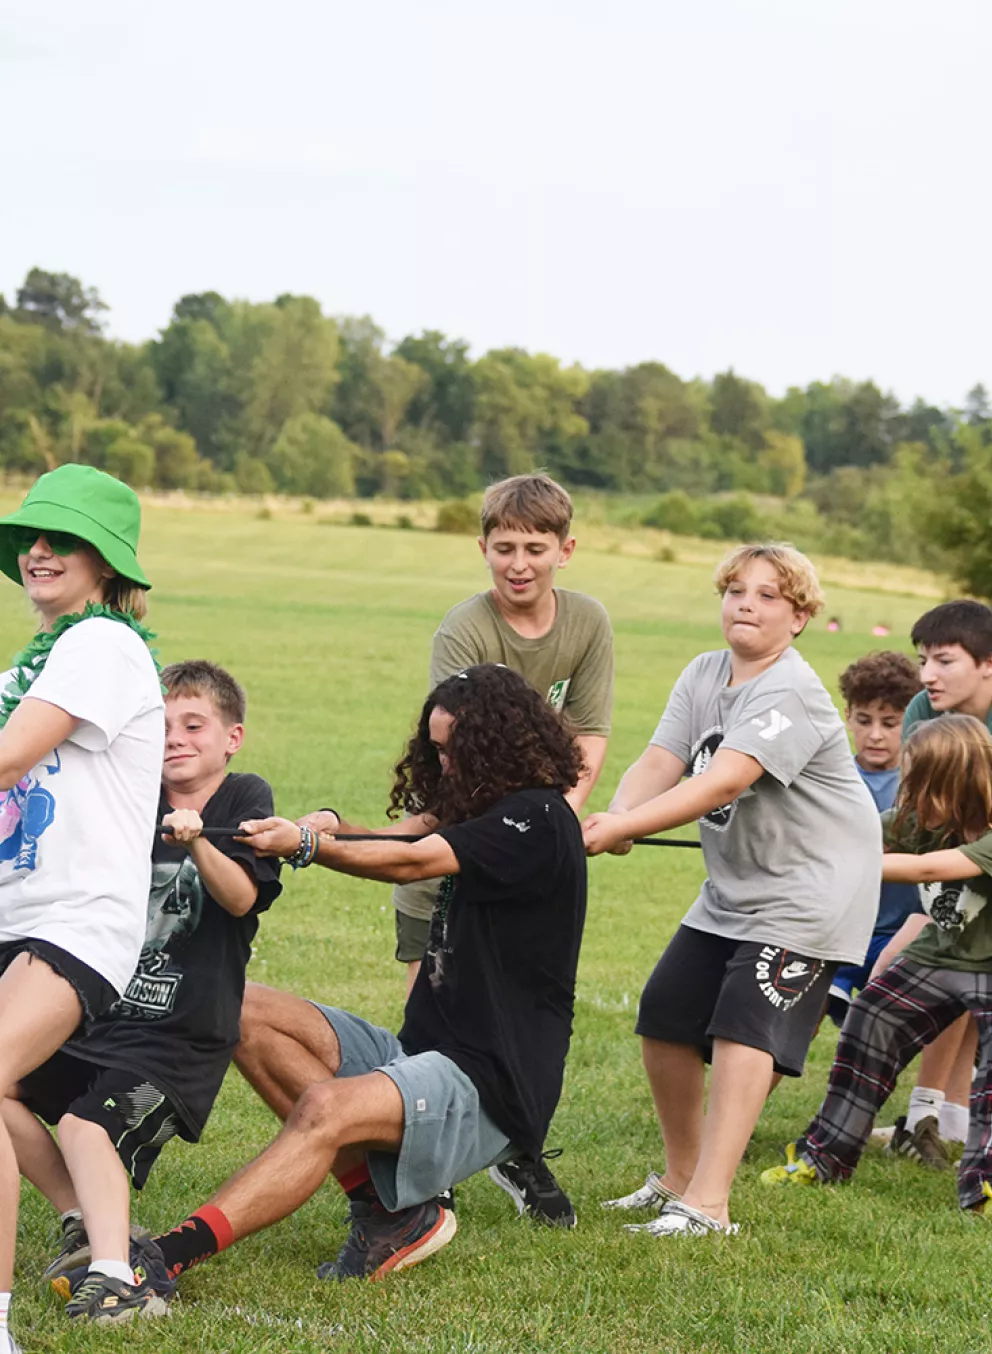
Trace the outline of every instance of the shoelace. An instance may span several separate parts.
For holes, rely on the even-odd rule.
[[[85,1303],[95,1297],[102,1287],[106,1276],[95,1276],[85,1278],[71,1297],[72,1304]]]
[[[549,1160],[557,1160],[563,1153],[562,1147],[542,1152],[539,1158],[535,1159],[534,1164],[528,1171],[537,1192],[543,1195],[554,1195],[560,1193],[560,1187],[545,1162]]]

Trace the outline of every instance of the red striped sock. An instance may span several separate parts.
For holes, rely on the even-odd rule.
[[[367,1163],[363,1160],[360,1165],[338,1177],[338,1183],[352,1202],[375,1203],[379,1202],[368,1168]]]

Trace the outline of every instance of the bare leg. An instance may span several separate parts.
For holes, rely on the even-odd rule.
[[[773,1075],[773,1059],[767,1052],[720,1039],[715,1039],[708,1102],[698,1163],[691,1181],[683,1194],[683,1202],[726,1225],[728,1221],[729,1193],[735,1174],[768,1095]]]
[[[224,1213],[237,1240],[269,1226],[295,1211],[316,1192],[336,1164],[340,1167],[352,1155],[341,1150],[357,1146],[397,1150],[402,1142],[404,1115],[402,1097],[394,1082],[382,1072],[373,1072],[362,1076],[325,1081],[308,1089],[293,1110],[280,1134],[262,1154],[225,1183],[210,1202]]]
[[[951,1024],[922,1050],[916,1085],[945,1091],[953,1072],[964,1039],[968,1034],[971,1047],[972,1070],[977,1034],[969,1034],[969,1025],[974,1030],[973,1018],[967,1012]],[[963,1103],[968,1104],[966,1093]]]
[[[407,962],[407,973],[406,996],[409,997],[420,970],[422,961],[417,960]]]
[[[246,986],[241,1015],[241,1039],[234,1056],[235,1065],[263,1101],[284,1121],[307,1088],[336,1074],[340,1066],[340,1050],[336,1034],[326,1019],[308,1000],[250,982]]]
[[[681,1195],[690,1182],[697,1165],[702,1137],[705,1071],[702,1056],[696,1048],[686,1045],[674,1044],[642,1037],[642,1056],[659,1120],[665,1148],[666,1164],[663,1182],[666,1187]]]
[[[82,1013],[79,999],[71,985],[35,956],[25,953],[16,957],[0,978],[0,1094],[5,1096],[23,1076],[46,1060],[63,1044],[79,1024]],[[9,1291],[12,1284],[20,1179],[15,1151],[4,1121],[0,1117],[0,1291]]]
[[[60,1214],[80,1206],[62,1154],[57,1143],[46,1127],[26,1106],[16,1099],[7,1096],[2,1105],[3,1119],[13,1146],[21,1175],[32,1183],[52,1204]]]
[[[59,1123],[59,1138],[66,1164],[78,1195],[94,1259],[129,1262],[130,1187],[127,1173],[105,1128],[67,1113]]]
[[[959,1048],[945,1085],[945,1100],[969,1107],[971,1090],[975,1074],[975,1058],[978,1041],[978,1029],[974,1019],[969,1015],[964,1028]]]

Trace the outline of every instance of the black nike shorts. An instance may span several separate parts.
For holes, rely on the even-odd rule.
[[[696,1046],[710,1062],[714,1038],[763,1050],[771,1055],[776,1072],[791,1076],[801,1075],[805,1057],[825,1008],[836,963],[810,958],[780,946],[727,939],[682,925],[662,955],[642,992],[636,1034],[664,1042]]]
[[[107,1133],[136,1190],[142,1188],[159,1153],[166,1142],[180,1132],[180,1121],[172,1101],[138,1071],[101,1066],[70,1055],[61,1050],[19,1082],[19,1098],[34,1113],[54,1127],[66,1113],[98,1125]]]

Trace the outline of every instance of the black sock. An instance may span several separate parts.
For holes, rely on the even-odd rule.
[[[221,1210],[212,1205],[206,1205],[191,1215],[171,1231],[153,1239],[161,1250],[170,1279],[174,1278],[194,1265],[210,1258],[233,1243],[234,1235],[229,1222]]]

